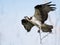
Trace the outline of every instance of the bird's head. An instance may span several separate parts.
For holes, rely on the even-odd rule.
[[[33,18],[31,17],[25,16],[24,18],[28,20],[31,20]]]
[[[27,16],[23,17],[26,19],[29,19],[29,17]]]

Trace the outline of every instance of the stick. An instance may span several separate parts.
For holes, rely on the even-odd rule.
[[[42,44],[41,33],[41,31],[40,31],[39,36],[40,34],[40,44]],[[39,31],[40,29],[41,30],[41,26],[40,27]]]

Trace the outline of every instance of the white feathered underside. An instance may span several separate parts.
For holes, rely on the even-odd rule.
[[[31,20],[30,20],[32,23],[38,27],[42,26],[41,25],[41,22],[38,20],[33,16]]]

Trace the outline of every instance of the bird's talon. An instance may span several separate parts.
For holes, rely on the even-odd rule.
[[[38,30],[38,33],[40,33],[40,30]]]

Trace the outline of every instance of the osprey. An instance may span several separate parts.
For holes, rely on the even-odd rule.
[[[53,27],[54,26],[43,23],[47,20],[48,16],[48,13],[51,11],[53,11],[57,8],[51,6],[55,6],[55,4],[49,4],[52,2],[49,2],[44,4],[38,5],[37,5],[33,8],[35,8],[35,12],[33,16],[31,17],[25,16],[24,19],[21,20],[22,24],[27,31],[27,32],[31,32],[30,31],[33,26],[37,26],[40,30],[40,27],[42,31],[45,32],[52,32]],[[39,29],[38,32],[40,32]]]

